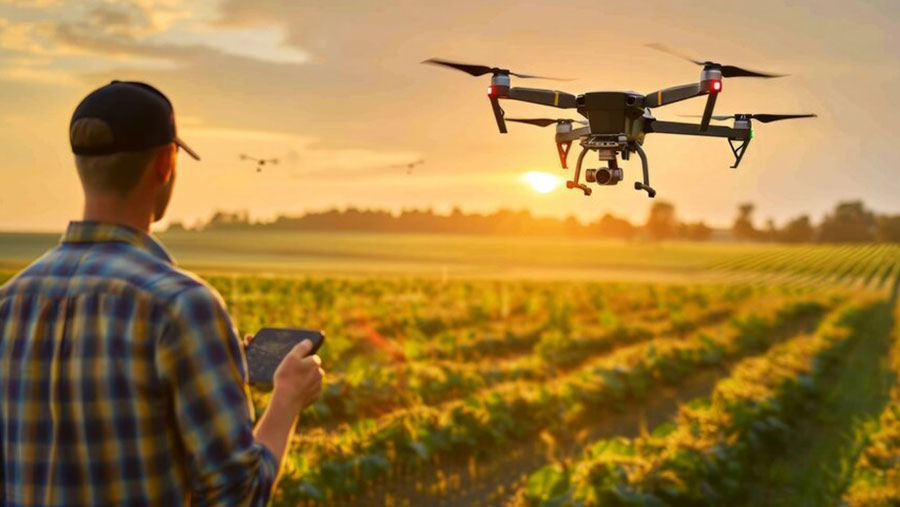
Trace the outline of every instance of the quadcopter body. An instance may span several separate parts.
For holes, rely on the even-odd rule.
[[[539,79],[559,79],[515,73],[505,69],[430,59],[423,62],[457,69],[474,76],[492,74],[488,95],[499,131],[507,134],[507,120],[542,127],[556,124],[555,142],[562,167],[567,170],[567,159],[573,142],[579,142],[581,149],[572,179],[567,182],[567,187],[581,189],[586,196],[592,193],[591,188],[580,182],[584,160],[588,152],[597,152],[599,160],[607,162],[607,167],[584,170],[586,182],[601,185],[615,185],[624,179],[624,172],[618,165],[618,157],[627,160],[636,152],[642,161],[642,181],[635,182],[634,189],[646,191],[651,199],[657,192],[650,186],[648,161],[642,146],[648,133],[662,133],[726,138],[736,159],[732,168],[737,168],[753,136],[751,120],[764,122],[814,116],[810,114],[795,115],[743,114],[723,116],[713,116],[716,99],[723,88],[723,78],[738,77],[775,78],[781,75],[763,73],[709,61],[697,61],[658,45],[652,45],[657,49],[680,56],[702,67],[698,82],[662,89],[645,95],[634,91],[596,91],[575,95],[563,91],[511,86],[511,77]],[[506,117],[499,100],[515,100],[564,109],[574,109],[585,119],[551,118],[519,119]],[[656,120],[651,109],[700,96],[707,96],[707,101],[699,124]],[[710,120],[734,119],[732,127],[710,125]]]
[[[263,167],[267,164],[272,165],[277,165],[279,161],[277,158],[272,158],[266,159],[253,157],[242,153],[243,154],[239,154],[239,160],[248,160],[256,163],[256,172],[261,172]]]

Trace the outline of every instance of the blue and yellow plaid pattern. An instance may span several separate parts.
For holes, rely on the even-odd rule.
[[[124,226],[91,222],[72,222],[60,243],[0,289],[0,505],[165,505],[169,507],[185,504],[265,505],[277,475],[277,459],[253,437],[243,349],[219,295],[201,280],[175,267],[166,251],[151,236]]]

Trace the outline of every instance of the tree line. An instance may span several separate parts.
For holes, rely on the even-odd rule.
[[[713,229],[702,221],[688,222],[680,220],[673,204],[665,201],[655,201],[643,224],[633,224],[627,219],[608,213],[596,220],[585,223],[572,216],[564,218],[536,217],[526,210],[519,211],[503,209],[490,213],[467,213],[456,207],[448,214],[441,214],[429,209],[407,209],[396,215],[388,211],[352,208],[309,213],[299,216],[282,215],[269,222],[252,222],[247,212],[216,212],[206,223],[198,224],[195,230],[229,231],[260,230],[293,231],[331,231],[480,234],[505,235],[552,235],[631,239],[680,239],[698,241],[714,239],[732,239],[741,241],[812,242],[900,242],[900,215],[879,215],[866,208],[861,201],[841,202],[816,225],[807,214],[790,220],[780,227],[772,220],[768,220],[765,227],[757,228],[754,223],[755,206],[751,203],[740,204],[731,229]],[[169,231],[183,231],[186,227],[181,222],[172,222]]]
[[[826,215],[819,224],[814,224],[808,215],[802,215],[790,220],[780,228],[770,218],[764,228],[754,228],[753,214],[756,207],[751,203],[746,203],[739,206],[738,215],[732,227],[732,235],[739,240],[772,241],[796,243],[821,242],[830,243],[855,242],[900,242],[900,215],[880,215],[866,208],[863,202],[858,200],[838,203],[832,212]]]

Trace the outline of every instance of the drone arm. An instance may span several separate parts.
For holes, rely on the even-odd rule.
[[[752,138],[752,134],[750,129],[738,129],[722,126],[710,126],[705,130],[698,130],[699,125],[687,123],[660,121],[656,120],[650,122],[647,128],[647,132],[666,133],[671,134],[690,135],[726,138],[735,157],[735,163],[730,168],[737,168],[741,161]]]
[[[710,93],[708,96],[704,111],[703,113],[699,130],[704,132],[709,129],[709,125],[715,105],[718,94],[716,93]]]
[[[505,98],[560,108],[576,108],[576,96],[562,91],[531,88],[512,87]]]
[[[652,108],[669,104],[706,94],[708,91],[699,83],[688,84],[659,90],[646,95],[644,99],[644,106]]]
[[[590,127],[580,127],[582,128],[574,129],[569,132],[561,133],[557,133],[555,138],[556,142],[568,142],[577,140],[581,138],[590,134]]]
[[[507,129],[506,124],[504,118],[505,112],[500,106],[498,98],[494,96],[489,96],[489,98],[494,116],[500,133],[504,134],[507,133]]]
[[[690,123],[672,122],[655,120],[648,123],[646,133],[658,133],[719,137],[742,141],[746,140],[750,138],[750,129],[735,129],[730,127],[720,126],[709,126],[707,130],[703,131],[699,129],[700,125]]]

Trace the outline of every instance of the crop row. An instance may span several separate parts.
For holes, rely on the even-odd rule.
[[[345,374],[333,379],[327,378],[321,400],[302,414],[301,424],[308,427],[322,421],[350,421],[420,404],[431,405],[467,396],[487,387],[505,382],[545,380],[561,374],[600,354],[606,353],[615,348],[645,341],[657,336],[686,334],[702,327],[726,320],[735,312],[735,305],[723,304],[690,313],[690,317],[656,326],[640,324],[624,325],[618,324],[611,329],[600,327],[580,329],[585,336],[576,337],[568,336],[555,329],[538,333],[537,338],[531,345],[534,353],[508,360],[498,361],[492,358],[480,361],[417,361],[401,364],[393,368],[376,368],[356,369],[357,378],[350,378]],[[257,399],[255,404],[260,411],[265,400]]]
[[[900,269],[900,248],[896,245],[852,245],[828,246],[783,246],[775,247],[769,252],[743,256],[714,266],[716,268],[732,271],[746,271],[780,273],[796,276],[803,276],[809,281],[840,283],[861,283],[864,287],[883,288]]]
[[[374,480],[393,474],[408,464],[427,463],[441,456],[462,456],[495,452],[501,445],[536,434],[540,429],[578,422],[597,409],[621,407],[627,400],[646,398],[653,387],[665,383],[676,383],[696,369],[721,363],[767,347],[782,334],[821,314],[825,307],[818,301],[771,302],[769,307],[735,319],[718,334],[697,333],[686,337],[661,339],[621,349],[555,380],[538,385],[510,383],[437,409],[425,406],[406,411],[373,424],[353,427],[351,431],[332,435],[312,431],[297,439],[280,489],[280,500],[291,503],[307,498],[321,500],[359,492]]]
[[[870,303],[853,302],[832,313],[814,334],[797,337],[773,347],[763,355],[746,359],[735,366],[730,376],[717,383],[711,396],[682,406],[674,422],[662,425],[652,435],[631,439],[612,439],[600,441],[589,448],[584,459],[569,467],[548,466],[532,475],[519,501],[532,505],[732,505],[744,498],[746,468],[766,452],[777,452],[783,446],[793,420],[810,408],[825,382],[826,377],[876,307]]]
[[[853,471],[852,480],[844,496],[844,500],[847,504],[857,506],[883,506],[900,504],[900,384],[894,383],[887,405],[879,417],[876,430],[870,434]],[[891,366],[894,372],[900,372],[900,306],[896,306],[894,313],[894,326],[892,336],[893,340],[890,357]]]
[[[516,338],[522,337],[521,349],[526,350],[536,338],[533,333],[549,327],[564,329],[585,325],[602,324],[635,316],[637,311],[649,315],[677,314],[684,308],[745,297],[746,288],[595,283],[455,281],[445,283],[421,280],[354,280],[275,277],[223,276],[210,276],[210,281],[222,294],[239,330],[246,334],[265,326],[318,328],[326,330],[329,345],[321,350],[331,373],[342,369],[360,355],[368,362],[388,363],[395,359],[482,357],[484,353],[504,353],[515,348]]]

